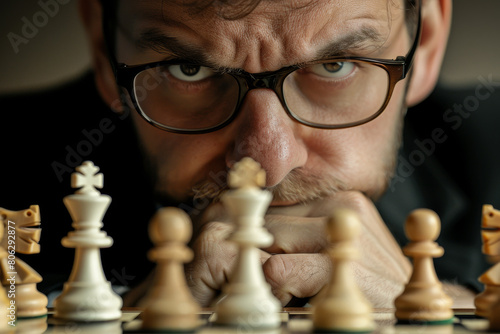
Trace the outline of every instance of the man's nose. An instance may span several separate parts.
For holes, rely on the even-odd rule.
[[[292,170],[305,164],[307,157],[307,152],[303,142],[300,137],[302,125],[294,121],[287,115],[276,94],[271,89],[255,89],[249,91],[242,104],[236,123],[234,147],[226,156],[226,163],[228,167],[245,157],[250,157],[261,164],[266,173],[266,186],[273,186],[279,183]]]

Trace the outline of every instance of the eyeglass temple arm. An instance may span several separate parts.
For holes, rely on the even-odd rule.
[[[405,62],[405,65],[403,73],[403,77],[404,79],[412,67],[415,53],[420,42],[421,32],[422,28],[420,27],[422,26],[421,21],[421,3],[419,3],[418,8],[418,12],[417,27],[416,36],[413,44],[411,48],[408,52],[406,56],[400,56],[396,58],[396,60],[400,60]]]

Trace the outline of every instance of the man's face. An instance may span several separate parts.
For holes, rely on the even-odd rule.
[[[286,113],[274,92],[268,89],[256,89],[249,92],[236,119],[224,128],[208,134],[184,135],[165,132],[148,124],[136,112],[132,114],[146,153],[154,170],[158,192],[176,201],[183,201],[189,198],[194,187],[200,184],[220,185],[220,175],[243,156],[249,156],[260,163],[267,173],[267,186],[276,189],[273,205],[292,205],[339,188],[358,190],[370,196],[378,196],[384,189],[392,170],[398,145],[404,109],[405,80],[397,84],[390,102],[385,111],[373,121],[358,127],[335,130],[323,130],[307,127],[291,119]],[[118,8],[117,62],[133,65],[177,58],[182,51],[198,50],[202,57],[219,66],[243,70],[250,73],[274,71],[283,67],[316,60],[319,53],[349,35],[372,29],[379,36],[359,41],[354,45],[342,45],[344,55],[392,59],[406,54],[411,44],[405,20],[403,3],[384,0],[373,0],[368,3],[362,0],[299,1],[263,1],[249,14],[238,20],[225,20],[219,13],[235,9],[216,4],[198,12],[169,1],[144,1],[122,0]],[[144,32],[156,30],[155,39],[144,40]],[[174,38],[176,43],[164,44]],[[159,33],[171,38],[160,38]]]

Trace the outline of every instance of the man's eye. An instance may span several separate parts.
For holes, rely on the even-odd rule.
[[[214,71],[207,67],[195,65],[188,65],[184,64],[182,65],[169,65],[168,69],[171,75],[175,77],[176,79],[184,81],[199,81],[205,79],[214,75],[215,73]]]
[[[342,78],[347,76],[353,72],[355,65],[351,62],[337,62],[333,63],[320,64],[311,66],[310,70],[317,75],[326,78]]]

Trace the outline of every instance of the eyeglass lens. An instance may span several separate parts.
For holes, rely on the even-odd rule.
[[[240,92],[238,80],[230,74],[221,74],[203,66],[179,64],[170,64],[146,69],[135,76],[133,93],[141,112],[152,120],[168,127],[180,129],[203,129],[217,126],[226,121],[235,112]],[[311,65],[294,71],[287,76],[283,83],[283,96],[289,110],[298,120],[326,125],[341,125],[362,120],[373,115],[379,111],[385,102],[389,89],[389,76],[386,70],[372,63],[360,61],[344,61]]]

